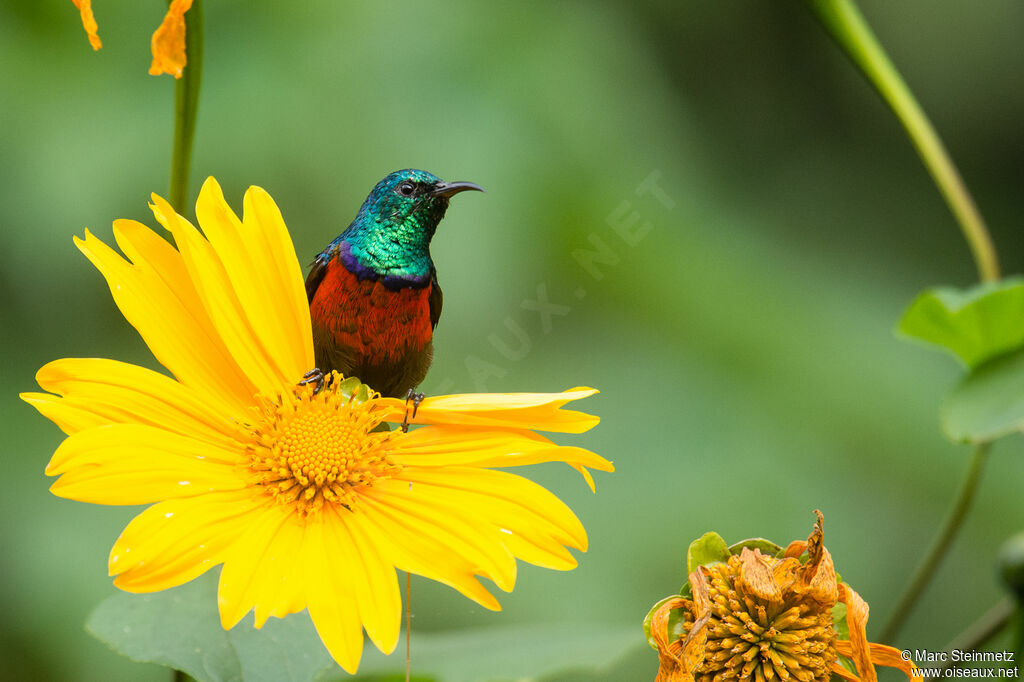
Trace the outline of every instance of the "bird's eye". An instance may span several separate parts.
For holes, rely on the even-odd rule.
[[[412,182],[406,181],[400,184],[397,189],[400,194],[408,197],[413,195],[415,188]]]

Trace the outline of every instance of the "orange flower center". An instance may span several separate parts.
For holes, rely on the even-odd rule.
[[[401,468],[389,459],[390,432],[372,432],[381,420],[367,402],[340,388],[341,383],[338,376],[318,394],[313,396],[312,387],[296,387],[290,394],[265,402],[258,425],[248,425],[250,440],[248,469],[253,475],[253,482],[282,503],[292,504],[299,514],[315,513],[327,502],[351,510],[357,502],[360,491],[372,486],[378,478],[392,476]]]

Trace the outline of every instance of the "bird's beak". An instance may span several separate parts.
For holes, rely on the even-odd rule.
[[[443,182],[434,186],[429,192],[431,196],[440,196],[448,198],[460,192],[470,190],[484,192],[483,188],[471,182],[451,182],[447,183]]]

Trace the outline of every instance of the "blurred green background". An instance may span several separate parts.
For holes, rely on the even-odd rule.
[[[837,568],[870,603],[876,632],[945,510],[966,465],[967,450],[943,440],[936,408],[961,371],[951,358],[895,339],[892,327],[917,291],[934,284],[969,285],[977,276],[955,224],[895,119],[798,2],[343,3],[331,0],[292,2],[206,1],[206,56],[193,167],[192,197],[205,176],[215,175],[238,210],[245,186],[261,184],[279,203],[304,263],[348,223],[371,186],[390,170],[414,166],[486,186],[488,194],[458,197],[433,242],[446,301],[427,391],[602,389],[583,406],[604,419],[594,432],[572,439],[616,461],[615,475],[598,474],[595,497],[573,473],[551,465],[525,472],[566,499],[588,528],[592,548],[569,574],[522,566],[516,592],[501,596],[504,613],[489,613],[441,585],[415,581],[415,626],[424,629],[580,620],[638,625],[652,602],[679,589],[687,543],[710,528],[732,541],[762,535],[783,543],[806,536],[820,507]],[[147,76],[150,35],[162,18],[165,2],[94,1],[104,50],[93,54],[69,0],[0,1],[0,200],[3,513],[0,518],[0,678],[43,680],[165,680],[168,670],[123,660],[82,630],[89,610],[114,590],[105,572],[108,549],[135,510],[89,506],[54,498],[41,471],[62,435],[18,398],[39,366],[60,356],[104,356],[153,366],[147,350],[112,304],[104,281],[71,243],[87,227],[109,240],[113,218],[132,217],[156,225],[146,206],[151,191],[167,194],[173,79]],[[966,3],[955,0],[864,0],[864,12],[941,133],[992,229],[1007,274],[1024,270],[1021,180],[1024,176],[1024,54],[1020,38],[1024,7],[1018,0]],[[1023,526],[1024,443],[1018,435],[997,444],[964,531],[898,641],[908,647],[939,649],[1001,595],[992,567],[999,543]],[[572,256],[596,237],[615,253],[598,280]],[[620,665],[619,679],[653,680],[657,657],[639,650]],[[643,238],[630,246],[609,224],[636,211]],[[537,299],[538,287],[565,310],[545,321],[522,303]],[[673,207],[635,190],[654,171]]]

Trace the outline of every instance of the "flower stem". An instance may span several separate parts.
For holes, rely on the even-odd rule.
[[[405,682],[410,682],[411,664],[411,573],[406,572],[406,641],[405,664]]]
[[[949,155],[929,120],[869,27],[853,0],[804,0],[827,30],[887,103],[901,122],[956,219],[970,248],[982,281],[996,281],[1000,276],[997,255],[986,226]]]
[[[169,197],[171,205],[178,211],[184,210],[188,193],[188,180],[202,73],[203,43],[202,0],[194,0],[191,9],[185,14],[186,28],[185,34],[187,63],[183,70],[182,75],[175,83],[175,123]]]
[[[881,642],[892,642],[911,611],[921,593],[927,585],[944,557],[948,548],[960,527],[973,500],[991,444],[986,442],[978,445],[972,454],[967,471],[956,497],[937,535],[917,567],[909,585],[905,590],[880,637]]]

